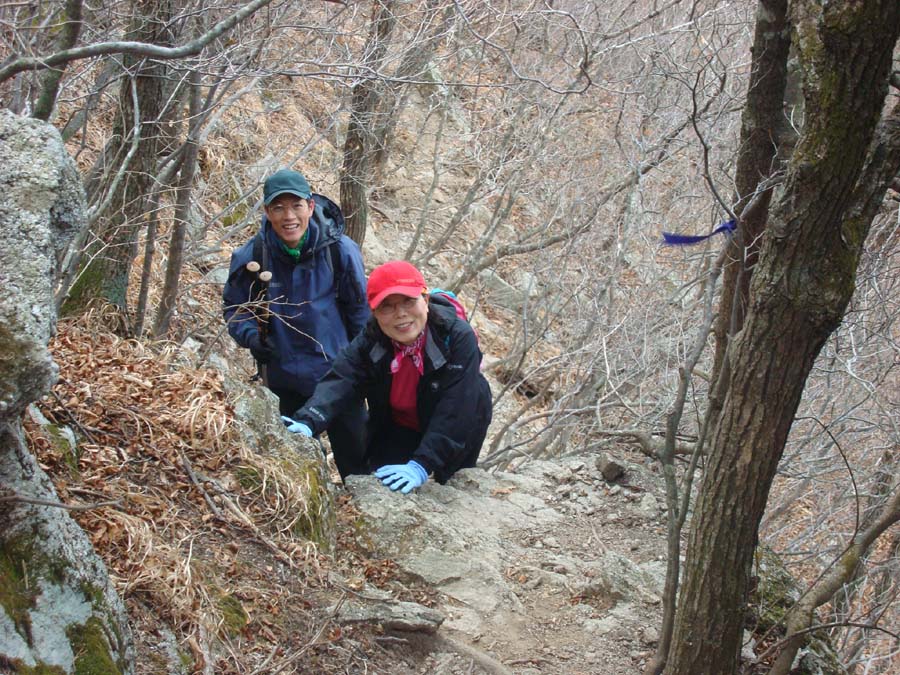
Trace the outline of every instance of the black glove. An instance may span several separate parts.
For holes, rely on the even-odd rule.
[[[261,364],[266,364],[273,360],[277,360],[279,355],[276,349],[261,339],[259,333],[254,333],[249,340],[248,346],[255,360]]]

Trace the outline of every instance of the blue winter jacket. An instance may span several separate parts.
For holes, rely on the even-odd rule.
[[[284,251],[268,220],[263,216],[261,232],[268,250],[269,268],[273,275],[268,287],[271,316],[268,326],[267,341],[279,354],[267,367],[268,386],[273,389],[283,389],[310,396],[320,378],[328,371],[333,360],[352,338],[363,330],[370,315],[365,292],[366,282],[361,253],[357,244],[343,234],[344,220],[338,206],[326,197],[314,193],[315,209],[308,226],[308,236],[297,261]],[[228,279],[223,290],[224,316],[230,334],[241,347],[248,347],[250,339],[260,329],[246,303],[253,303],[260,288],[256,273],[249,272],[245,267],[253,258],[253,239],[232,254]]]

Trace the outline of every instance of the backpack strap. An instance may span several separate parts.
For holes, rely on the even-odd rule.
[[[440,296],[450,304],[454,309],[458,317],[470,324],[466,309],[456,295],[456,294],[451,291],[439,288],[435,288],[430,291],[430,295],[435,296]]]
[[[270,263],[268,247],[264,243],[262,232],[258,232],[252,240],[252,260],[259,264],[259,268],[255,273],[248,270],[250,274],[256,274],[252,282],[250,295],[255,303],[261,303],[253,311],[258,323],[261,336],[265,339],[268,323],[268,281],[271,275],[270,270]]]
[[[252,238],[252,256],[245,269],[253,277],[250,284],[250,298],[252,303],[250,309],[256,321],[259,334],[264,344],[267,338],[270,316],[268,290],[268,282],[271,277],[271,273],[269,269],[269,252],[263,239],[262,230]],[[267,365],[257,362],[257,372],[250,381],[261,381],[268,386]],[[255,264],[257,269],[252,269],[251,264]]]
[[[455,294],[451,291],[438,288],[435,288],[430,291],[430,295],[441,299],[448,304],[452,306],[458,318],[463,320],[471,325],[466,308]],[[472,329],[476,339],[476,345],[478,345],[480,351],[480,338],[477,330]],[[445,346],[449,348],[450,344],[450,335],[448,334],[445,339]]]

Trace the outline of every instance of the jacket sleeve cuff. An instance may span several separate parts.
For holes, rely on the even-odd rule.
[[[313,431],[313,435],[317,436],[327,428],[327,421],[317,408],[311,408],[303,407],[294,412],[291,416],[294,420],[304,423]]]
[[[436,467],[435,463],[431,461],[427,457],[420,455],[413,455],[410,459],[415,462],[419,465],[425,470],[426,474],[431,475],[434,471]]]
[[[422,483],[426,482],[428,478],[429,472],[415,460],[411,459],[408,464],[412,466],[410,467],[417,473],[419,478]]]
[[[258,335],[259,331],[257,327],[251,327],[246,329],[241,333],[240,337],[237,341],[240,346],[244,348],[249,348],[251,343],[254,336]]]

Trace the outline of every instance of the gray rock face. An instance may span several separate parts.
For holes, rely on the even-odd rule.
[[[519,285],[511,284],[491,270],[484,270],[478,274],[479,282],[484,285],[488,292],[492,303],[517,312],[528,302],[533,300],[539,293],[536,282],[532,276],[524,274]]]
[[[381,553],[396,560],[404,569],[480,615],[488,615],[500,608],[517,608],[519,603],[503,575],[511,550],[504,550],[503,530],[523,525],[527,521],[546,523],[559,519],[559,514],[521,488],[534,479],[519,475],[505,475],[501,481],[479,469],[460,470],[445,486],[429,482],[415,494],[405,495],[390,492],[372,476],[350,476],[347,482],[367,520],[378,530],[375,539]],[[477,617],[469,612],[459,611],[457,620],[451,619],[448,625],[466,630]],[[485,499],[493,493],[497,499]]]
[[[105,672],[132,673],[134,656],[123,605],[111,585],[103,562],[95,553],[86,535],[63,508],[51,505],[59,502],[51,483],[28,450],[22,433],[21,414],[28,405],[48,391],[58,373],[47,348],[56,320],[53,297],[61,253],[67,243],[85,223],[82,188],[74,166],[55,130],[48,125],[0,110],[0,221],[3,231],[0,242],[0,402],[0,496],[15,497],[0,508],[0,660],[17,671],[22,668],[58,668],[56,672],[71,673],[104,664]]]
[[[18,415],[32,401],[43,395],[56,378],[56,368],[46,350],[46,345],[55,327],[53,288],[58,272],[58,259],[65,246],[84,223],[83,193],[75,168],[53,127],[31,120],[18,118],[8,111],[0,111],[0,222],[3,226],[0,242],[0,286],[3,290],[0,306],[0,414]]]
[[[332,608],[338,621],[343,624],[364,623],[380,623],[385,629],[408,632],[422,632],[428,634],[435,633],[445,618],[441,613],[418,604],[410,602],[382,602],[364,603],[357,600],[339,607]]]
[[[370,537],[379,554],[394,559],[403,570],[427,583],[447,599],[440,609],[446,616],[444,627],[475,639],[496,629],[504,632],[512,624],[529,625],[533,609],[524,606],[520,596],[523,592],[575,595],[588,599],[601,596],[610,608],[606,622],[617,628],[641,623],[637,606],[657,604],[662,590],[660,581],[641,566],[611,551],[595,551],[581,558],[566,554],[554,534],[537,534],[557,531],[565,525],[566,514],[551,503],[557,496],[553,482],[546,476],[577,476],[552,463],[533,461],[522,472],[489,474],[479,468],[462,470],[444,486],[430,482],[411,495],[392,493],[371,476],[349,476],[347,486],[371,528]]]

